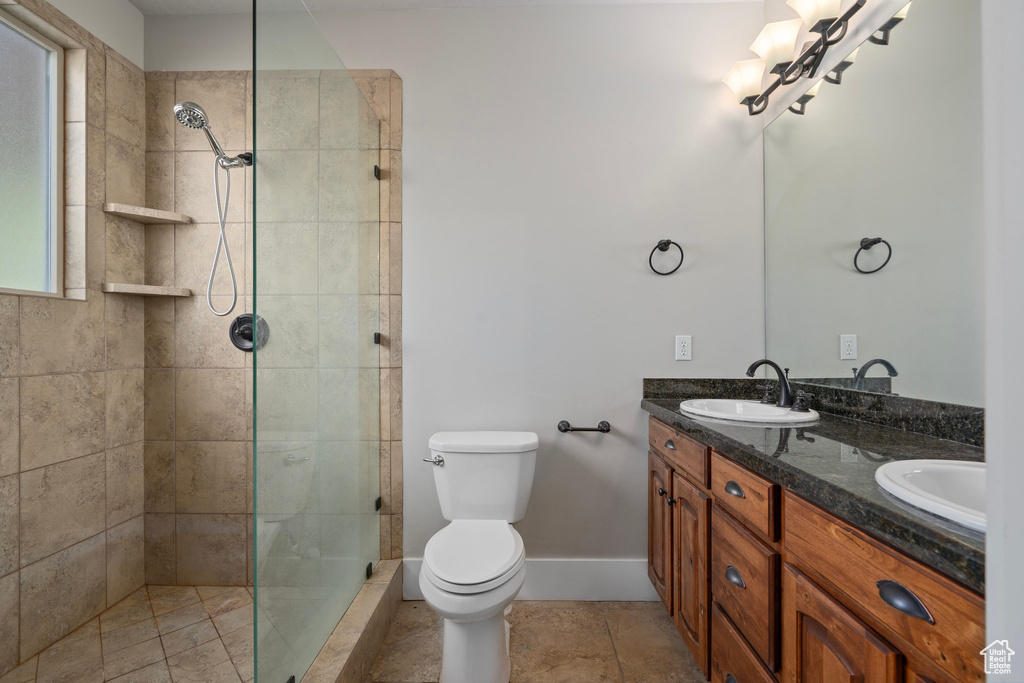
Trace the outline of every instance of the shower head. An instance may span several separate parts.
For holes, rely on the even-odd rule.
[[[252,155],[248,151],[236,157],[230,157],[226,154],[214,135],[209,123],[209,117],[203,108],[196,103],[187,101],[177,103],[174,107],[174,114],[179,123],[185,127],[194,130],[202,130],[217,158],[219,164],[224,168],[233,168],[241,166],[250,166],[252,162]]]
[[[204,109],[199,105],[193,102],[184,101],[176,104],[174,107],[174,113],[179,123],[187,128],[197,130],[209,127],[209,119]]]

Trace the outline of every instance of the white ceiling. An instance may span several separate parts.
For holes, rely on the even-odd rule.
[[[499,6],[551,5],[601,5],[624,4],[682,4],[706,2],[713,3],[755,1],[759,0],[304,0],[310,11],[420,9]],[[236,13],[251,13],[253,0],[127,0],[145,15],[229,14]],[[294,9],[302,5],[302,0],[259,0],[260,9]]]

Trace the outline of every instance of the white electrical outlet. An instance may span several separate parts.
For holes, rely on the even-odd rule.
[[[677,335],[675,338],[675,360],[680,361],[688,361],[692,360],[692,344],[690,335]]]
[[[840,360],[857,360],[857,335],[840,335]]]

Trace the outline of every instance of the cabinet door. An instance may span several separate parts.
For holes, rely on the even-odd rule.
[[[653,453],[649,453],[649,475],[648,480],[649,500],[648,541],[648,572],[651,581],[670,614],[672,613],[671,569],[671,509],[667,501],[672,500],[671,483],[671,469]]]
[[[672,508],[672,530],[674,619],[676,626],[705,676],[708,671],[708,574],[707,569],[710,526],[710,498],[678,473],[672,472],[672,493],[676,501]]]
[[[903,680],[903,667],[902,656],[838,602],[791,565],[785,564],[783,591],[783,657],[782,680],[788,683],[892,683]]]

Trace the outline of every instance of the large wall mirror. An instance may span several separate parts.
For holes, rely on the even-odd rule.
[[[981,53],[980,0],[914,0],[904,20],[892,29],[887,46],[865,41],[837,84],[824,82],[801,116],[787,110],[765,129],[767,328],[767,356],[791,368],[791,377],[811,382],[977,407],[983,406],[983,290]],[[857,271],[854,260],[863,240],[881,238],[891,246],[891,258],[879,271],[868,274]],[[856,261],[863,271],[878,269],[890,254],[886,244],[869,242]],[[855,359],[842,359],[842,335],[856,335]],[[885,363],[872,364],[857,381],[858,370],[881,358],[897,372],[893,378]]]

